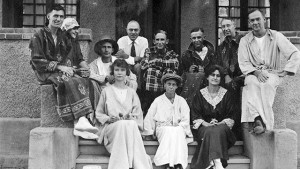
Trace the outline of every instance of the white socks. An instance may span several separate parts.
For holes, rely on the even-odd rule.
[[[213,169],[224,169],[222,165],[222,163],[220,159],[215,159],[211,161],[210,164],[206,169],[208,169],[213,166]]]
[[[224,169],[222,165],[222,163],[220,159],[215,159],[213,160],[215,165],[215,169]]]

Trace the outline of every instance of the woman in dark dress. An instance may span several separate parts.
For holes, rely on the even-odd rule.
[[[235,115],[236,111],[236,104],[233,104],[232,99],[232,94],[224,88],[220,86],[220,82],[223,80],[224,76],[222,68],[220,66],[214,65],[209,68],[205,73],[205,75],[208,81],[208,86],[198,91],[196,95],[193,100],[191,108],[191,120],[193,124],[194,136],[198,143],[195,153],[192,159],[191,166],[192,169],[224,169],[227,165],[227,161],[229,158],[228,149],[233,146],[236,140],[234,133],[231,130],[234,124]]]

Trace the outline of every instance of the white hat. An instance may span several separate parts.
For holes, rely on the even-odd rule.
[[[79,25],[77,21],[73,18],[65,18],[61,27],[62,31],[63,30],[69,31],[67,30],[72,29],[75,27],[79,27]]]

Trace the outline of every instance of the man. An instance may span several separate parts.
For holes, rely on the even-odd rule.
[[[141,88],[141,67],[140,62],[142,59],[145,53],[145,51],[148,47],[148,41],[146,38],[139,36],[139,34],[141,29],[139,23],[133,20],[128,23],[126,30],[128,35],[126,36],[121,37],[117,42],[119,46],[120,51],[116,54],[117,56],[128,55],[127,57],[132,58],[134,59],[134,63],[133,72],[137,75],[138,87],[138,92]],[[122,57],[125,58],[127,58],[126,57]]]
[[[214,53],[214,47],[209,41],[205,40],[204,31],[202,28],[197,27],[190,30],[190,35],[191,43],[186,51],[183,52],[181,59],[180,68],[180,72],[183,78],[183,88],[181,94],[187,101],[190,106],[192,101],[195,95],[195,91],[199,90],[203,80],[204,76],[204,71],[209,67],[214,64],[215,64],[216,60]]]
[[[223,67],[224,69],[225,79],[225,83],[226,87],[230,90],[238,91],[239,89],[243,84],[243,80],[242,73],[239,67],[238,62],[238,57],[237,53],[240,39],[243,37],[237,33],[235,29],[235,24],[233,20],[229,19],[224,19],[222,20],[221,21],[221,28],[223,33],[225,37],[224,41],[218,46],[217,53],[217,64]]]
[[[65,14],[65,11],[63,7],[59,5],[54,5],[47,13],[47,19],[45,27],[37,31],[31,39],[29,47],[31,50],[31,64],[39,81],[44,84],[44,83],[53,84],[56,91],[57,103],[57,111],[62,121],[74,121],[74,134],[86,138],[97,138],[98,136],[94,134],[99,130],[92,126],[85,116],[93,112],[93,111],[89,97],[89,88],[88,83],[89,69],[86,62],[83,60],[82,55],[77,55],[80,57],[75,57],[75,55],[69,55],[70,50],[66,49],[71,49],[75,46],[66,46],[71,44],[66,44],[64,37],[60,28],[63,22]],[[76,70],[74,67],[80,68]],[[73,28],[77,26],[76,24]]]
[[[167,38],[167,34],[164,30],[160,30],[155,33],[153,42],[155,46],[145,50],[146,52],[144,58],[141,62],[142,67],[141,68],[145,71],[145,75],[146,79],[143,79],[146,81],[145,88],[145,97],[141,98],[142,106],[145,114],[155,98],[162,94],[164,90],[163,85],[161,81],[162,76],[167,73],[173,73],[177,74],[179,65],[178,56],[173,50],[168,51],[167,45],[169,41]]]
[[[217,53],[217,64],[223,67],[224,68],[225,80],[225,81],[221,83],[225,83],[225,87],[234,94],[235,97],[233,99],[234,104],[239,105],[238,108],[238,112],[235,114],[237,115],[234,120],[236,123],[234,126],[233,131],[239,139],[242,139],[241,129],[240,122],[241,118],[240,114],[241,110],[241,101],[240,90],[241,88],[244,84],[244,76],[241,71],[239,67],[238,60],[238,56],[237,54],[238,50],[239,42],[242,37],[242,36],[237,33],[235,27],[236,29],[235,24],[233,20],[229,18],[226,18],[221,20],[221,28],[223,33],[225,37],[224,41],[218,46]]]
[[[114,56],[113,55],[117,53],[119,47],[118,46],[117,42],[110,37],[108,36],[104,36],[95,44],[94,48],[95,54],[96,52],[99,56],[99,57],[89,64],[89,66],[91,70],[90,79],[94,80],[100,84],[101,90],[108,85],[113,83],[114,79],[113,75],[109,74],[111,73],[110,65],[118,58]],[[130,76],[127,77],[127,85],[131,87],[136,90],[137,86],[136,77],[133,73],[130,73]],[[125,59],[128,64],[130,64],[129,63],[128,59]]]
[[[280,84],[281,78],[287,75],[293,75],[296,73],[300,63],[300,54],[298,49],[281,33],[274,30],[264,28],[265,26],[266,20],[262,12],[256,9],[249,12],[248,18],[250,26],[253,30],[243,37],[240,42],[238,52],[238,61],[242,72],[246,75],[245,82],[245,87],[243,88],[242,99],[242,122],[254,122],[253,131],[254,133],[259,134],[263,133],[266,129],[269,130],[273,129],[274,123],[274,114],[272,109],[277,87]],[[280,56],[284,56],[288,60],[282,71],[280,63],[281,59]]]

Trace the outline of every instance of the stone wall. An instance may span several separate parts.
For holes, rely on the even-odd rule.
[[[294,76],[286,76],[278,88],[273,107],[275,116],[275,128],[284,128],[286,127],[286,123],[287,121],[296,120],[300,120],[300,112],[299,114],[300,108],[300,75],[300,70],[298,70],[297,74]],[[300,51],[300,32],[294,31],[284,31],[283,33]],[[282,65],[284,65],[286,61],[285,59],[282,59]]]
[[[182,52],[186,50],[191,41],[190,40],[190,30],[195,27],[202,27],[204,30],[206,36],[206,40],[210,41],[214,46],[215,46],[217,38],[216,32],[215,31],[217,27],[216,16],[216,10],[217,12],[216,4],[216,0],[189,0],[187,1],[181,1],[181,50]]]
[[[90,46],[90,56],[88,61],[90,62],[97,58],[98,57],[96,53],[94,51],[94,44],[104,35],[109,35],[113,38],[115,38],[115,32],[116,26],[115,28],[116,20],[116,10],[115,6],[116,0],[102,1],[104,0],[81,0],[80,3],[80,23],[81,27],[88,28],[92,29],[93,35],[93,40]]]

